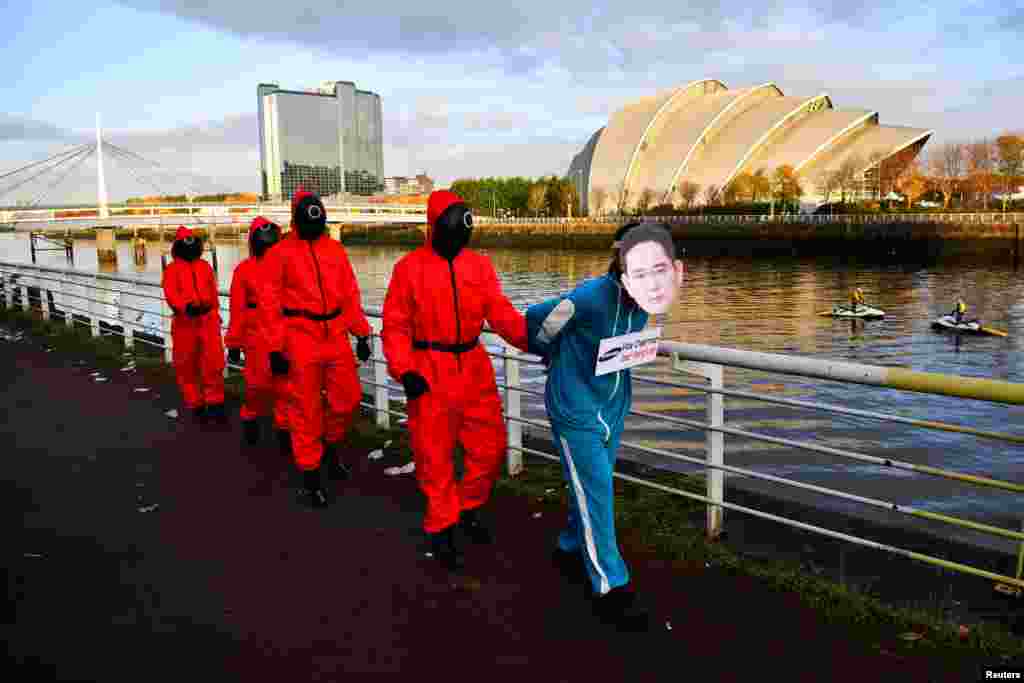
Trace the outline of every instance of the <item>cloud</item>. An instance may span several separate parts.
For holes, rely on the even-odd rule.
[[[85,142],[87,135],[61,128],[47,122],[28,119],[0,112],[0,142],[29,140],[44,141],[54,141],[59,140],[71,142]]]
[[[482,131],[503,130],[503,131],[524,129],[529,124],[530,118],[526,112],[502,111],[492,111],[490,112],[476,112],[464,114],[464,126],[467,130]]]

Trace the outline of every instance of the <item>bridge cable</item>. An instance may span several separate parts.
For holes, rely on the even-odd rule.
[[[149,165],[157,168],[166,173],[171,175],[186,176],[194,180],[198,180],[205,181],[211,184],[211,189],[220,189],[227,188],[211,178],[190,172],[175,171],[167,167],[139,155],[129,150],[116,146],[109,142],[105,142],[106,146],[119,151]],[[188,185],[193,194],[200,194],[197,190],[195,182],[189,182]]]
[[[74,160],[66,170],[52,183],[46,188],[40,194],[32,203],[31,206],[36,206],[58,185],[62,182],[87,159],[91,157],[95,150],[96,145],[92,144],[88,148],[79,153],[78,158]],[[64,161],[70,161],[70,158]]]
[[[65,158],[53,166],[46,168],[18,183],[0,192],[0,197],[4,197],[20,187],[42,175],[53,170],[64,162],[69,159]],[[81,147],[77,150],[72,150],[72,152],[65,155],[69,158],[81,151]],[[83,149],[89,145],[83,145]]]
[[[1,174],[0,175],[0,179],[2,179],[33,167],[47,162],[62,156],[71,154],[89,145],[86,143],[70,150],[59,153],[43,160],[34,162],[20,168]]]

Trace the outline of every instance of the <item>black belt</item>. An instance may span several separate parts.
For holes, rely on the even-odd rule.
[[[338,317],[341,313],[341,309],[337,308],[328,313],[322,314],[313,313],[305,310],[283,308],[282,312],[285,317],[303,317],[315,321],[328,321]]]
[[[432,341],[413,340],[412,344],[414,349],[423,350],[433,350],[452,353],[465,353],[477,346],[479,339],[478,337],[469,341],[456,344],[451,344]]]
[[[249,309],[255,309],[257,308],[257,304],[255,303],[247,303],[246,306]]]

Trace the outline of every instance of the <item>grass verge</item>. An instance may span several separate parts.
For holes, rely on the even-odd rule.
[[[751,577],[766,589],[793,594],[829,622],[842,627],[865,647],[905,656],[925,656],[952,671],[966,670],[981,663],[1024,661],[1024,641],[1000,624],[986,623],[973,627],[964,635],[957,626],[924,611],[893,607],[871,595],[807,572],[793,562],[749,558],[719,542],[708,541],[699,522],[703,504],[676,495],[616,479],[615,504],[620,541],[634,557],[654,558],[685,575],[712,569],[728,575]],[[69,329],[62,320],[42,321],[37,310],[29,313],[0,307],[0,323],[11,330],[22,330],[65,356],[88,360],[91,366],[115,370],[125,363],[125,350],[121,336],[107,334],[93,338],[90,328],[77,324]],[[568,503],[560,465],[538,457],[525,455],[523,473],[513,479],[504,474],[496,485],[499,493],[532,498],[557,511]],[[368,415],[363,415],[354,423],[349,442],[353,447],[370,450],[392,441],[389,451],[404,462],[410,460],[407,431],[401,428],[380,429]],[[138,372],[155,383],[174,384],[172,368],[163,362],[162,350],[137,343],[132,355]],[[701,494],[706,490],[703,478],[642,468],[642,478],[661,485]],[[240,399],[244,388],[240,373],[234,372],[226,379],[225,392],[229,399]],[[636,469],[631,463],[620,463],[619,470]],[[544,448],[544,443],[529,443],[534,449]]]

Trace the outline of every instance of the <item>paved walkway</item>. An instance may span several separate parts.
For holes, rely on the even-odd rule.
[[[241,680],[334,681],[356,672],[397,672],[423,680],[461,680],[495,676],[537,681],[653,680],[748,681],[778,674],[786,681],[903,681],[964,680],[963,676],[941,675],[927,661],[887,656],[849,642],[840,628],[828,626],[795,599],[761,590],[751,581],[708,571],[685,575],[653,559],[630,555],[636,582],[656,614],[656,628],[644,635],[620,634],[593,621],[579,590],[567,588],[546,559],[560,520],[550,513],[535,519],[532,501],[504,495],[493,502],[497,547],[468,549],[466,577],[453,582],[425,556],[419,524],[423,503],[411,475],[389,477],[362,453],[349,453],[355,478],[337,487],[338,501],[324,512],[297,507],[289,466],[272,446],[241,449],[237,421],[229,428],[202,428],[163,413],[178,402],[172,386],[135,393],[143,378],[127,373],[109,373],[107,383],[94,382],[90,368],[26,342],[0,341],[0,454],[0,491],[9,618],[2,620],[10,657],[41,680]]]

